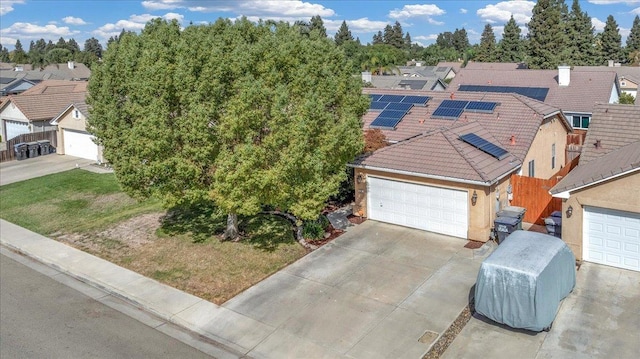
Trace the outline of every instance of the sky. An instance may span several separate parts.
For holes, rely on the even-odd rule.
[[[358,37],[363,44],[371,42],[373,34],[383,30],[386,25],[400,22],[404,31],[410,33],[413,42],[426,46],[433,43],[439,33],[465,28],[472,44],[479,42],[484,27],[488,22],[492,26],[497,39],[501,38],[504,25],[512,14],[525,35],[527,33],[526,24],[530,19],[535,1],[516,0],[506,1],[424,1],[300,0],[59,0],[0,0],[0,44],[12,50],[18,38],[27,52],[30,41],[42,38],[56,42],[61,36],[67,40],[73,38],[82,46],[87,38],[96,37],[104,47],[109,37],[117,35],[124,29],[139,32],[150,19],[158,17],[177,20],[183,25],[215,22],[220,17],[233,19],[245,16],[251,20],[270,19],[293,22],[297,20],[309,21],[312,16],[321,15],[329,36],[333,36],[345,20],[354,37]],[[640,0],[580,0],[581,9],[588,12],[597,33],[603,30],[607,16],[613,15],[619,27],[624,46],[635,16],[640,14]],[[573,0],[564,0],[570,8]]]

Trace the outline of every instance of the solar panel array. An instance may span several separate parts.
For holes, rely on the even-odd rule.
[[[526,87],[504,86],[473,85],[459,85],[459,91],[476,92],[510,93],[515,93],[534,99],[544,102],[546,98],[549,91],[549,88],[533,87]]]
[[[461,136],[459,138],[463,141],[500,160],[506,157],[508,153],[506,150],[496,145],[473,133],[469,133]]]
[[[497,103],[495,102],[472,101],[471,100],[464,110],[468,111],[473,112],[492,113],[497,105]]]
[[[451,100],[443,100],[436,110],[432,113],[432,117],[436,117],[446,119],[457,119],[464,111],[488,113],[493,113],[494,109],[499,104],[495,102],[473,101]]]
[[[426,103],[429,101],[430,97],[426,96],[406,95],[396,95],[370,94],[371,102],[369,110],[374,111],[381,111],[379,115],[374,119],[370,125],[371,128],[394,129],[406,114],[410,111],[413,106],[426,106]]]

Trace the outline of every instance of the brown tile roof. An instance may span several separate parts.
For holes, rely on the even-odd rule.
[[[467,67],[461,70],[450,83],[448,91],[456,91],[460,85],[516,86],[523,87],[540,87],[550,89],[544,102],[561,109],[565,112],[592,113],[594,104],[598,102],[603,103],[608,103],[616,82],[616,71],[593,71],[577,69],[571,70],[569,86],[558,86],[558,70],[494,69],[475,69]]]
[[[640,83],[640,67],[624,66],[616,66],[612,67],[604,66],[576,66],[575,69],[583,71],[595,71],[606,72],[615,71],[618,75],[619,78],[627,78],[636,83]]]
[[[617,149],[640,140],[640,106],[636,105],[602,104],[596,104],[582,150],[579,163],[581,165]],[[596,144],[599,139],[600,147],[596,148]]]
[[[484,101],[497,102],[498,104],[493,113],[464,112],[457,121],[430,117],[432,113],[443,100],[448,100],[451,96],[450,92],[430,91],[416,91],[366,88],[363,92],[369,94],[386,94],[421,95],[431,97],[426,107],[414,106],[411,110],[393,130],[382,130],[388,141],[393,142],[401,141],[436,129],[453,127],[463,123],[477,121],[489,131],[496,140],[496,144],[501,146],[521,160],[525,157],[543,119],[558,113],[559,109],[538,101],[522,96],[514,94],[459,92],[454,95],[454,99],[474,101]],[[364,130],[369,129],[370,124],[377,116],[379,112],[368,111],[363,118]],[[516,145],[510,145],[511,136],[515,136]],[[570,125],[565,122],[565,127],[570,130]]]
[[[31,121],[50,120],[55,117],[68,107],[71,103],[80,102],[84,102],[86,95],[86,82],[59,81],[55,80],[44,81],[21,94],[9,97],[2,105],[0,109],[7,105],[10,102],[16,105],[25,116]]]
[[[550,194],[557,194],[575,189],[584,187],[633,170],[640,170],[640,139],[638,141],[616,149],[600,157],[594,159],[584,164],[580,164],[550,190]]]
[[[356,162],[355,166],[382,168],[429,176],[444,177],[455,180],[489,183],[514,170],[522,163],[544,119],[560,113],[559,109],[544,103],[518,95],[511,94],[460,92],[454,95],[454,99],[476,101],[489,101],[498,103],[493,113],[464,112],[457,120],[432,118],[431,114],[443,100],[450,99],[450,93],[446,92],[394,90],[369,88],[362,91],[366,93],[417,95],[431,96],[426,107],[415,106],[403,118],[394,130],[382,130],[389,141],[397,143],[377,151],[373,154]],[[509,152],[507,158],[499,160],[459,140],[459,135],[474,133]],[[369,111],[363,118],[365,131],[378,115],[377,111]],[[566,130],[570,132],[570,126],[561,114]],[[512,135],[515,139],[515,144],[510,144]]]
[[[476,70],[497,70],[501,71],[505,70],[528,69],[527,64],[523,63],[503,63],[481,62],[477,62],[469,61],[465,67],[465,69]]]
[[[55,80],[45,80],[23,92],[21,95],[47,94],[66,93],[83,92],[87,92],[88,81]]]

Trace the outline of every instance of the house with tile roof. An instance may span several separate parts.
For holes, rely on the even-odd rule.
[[[86,95],[87,81],[46,80],[20,94],[8,96],[0,105],[0,129],[3,140],[9,140],[21,134],[47,131],[56,129],[56,125],[51,125],[50,121],[71,103],[84,101]]]
[[[610,61],[608,66],[577,66],[576,68],[580,70],[591,71],[599,71],[604,72],[615,71],[618,76],[620,91],[632,95],[636,100],[636,105],[640,105],[637,94],[640,83],[640,67],[626,66],[620,66],[620,63],[616,64]]]
[[[64,80],[85,81],[89,79],[91,73],[89,68],[85,64],[69,61],[68,63],[62,64],[50,64],[42,68],[33,69],[31,65],[18,65],[7,63],[0,63],[0,96],[16,95],[34,86],[38,83],[45,80]]]
[[[509,203],[513,195],[509,178],[514,174],[547,179],[566,164],[565,152],[566,136],[571,130],[570,124],[559,109],[542,102],[520,95],[508,93],[437,92],[375,89],[368,88],[362,91],[372,97],[372,107],[363,117],[363,130],[378,129],[384,134],[389,145],[354,161],[356,206],[353,211],[371,219],[484,242],[489,239],[496,213]],[[417,100],[423,103],[407,107],[402,105],[403,101]],[[397,119],[389,121],[385,114],[398,115],[397,110],[402,108]],[[383,104],[388,99],[397,101]]]
[[[595,71],[589,68],[563,66],[559,66],[557,70],[534,70],[528,69],[523,64],[507,63],[485,63],[475,62],[460,70],[449,86],[450,91],[513,92],[537,99],[561,109],[572,125],[574,129],[586,130],[589,126],[595,103],[616,103],[619,99],[620,91],[617,73],[612,69]]]
[[[550,190],[551,195],[562,199],[562,238],[572,249],[577,259],[633,270],[640,271],[640,120],[640,105],[597,104],[594,109],[593,119],[585,140],[578,166],[574,169]]]
[[[436,91],[443,91],[447,88],[447,84],[441,79],[434,75],[427,77],[414,77],[391,75],[371,75],[368,81],[374,88],[397,89],[419,90]]]
[[[57,126],[57,154],[66,155],[93,160],[99,163],[104,161],[102,154],[103,148],[96,143],[94,136],[87,132],[87,119],[89,115],[88,106],[84,101],[69,104],[64,110],[50,121],[51,125]]]

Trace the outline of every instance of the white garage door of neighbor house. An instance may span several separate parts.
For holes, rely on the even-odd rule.
[[[9,140],[22,134],[29,133],[28,123],[24,122],[5,120],[6,136],[5,140]]]
[[[98,147],[92,140],[93,136],[85,132],[80,132],[64,129],[63,131],[64,141],[64,153],[71,156],[93,160],[98,160]]]
[[[467,192],[439,187],[422,185],[373,177],[368,176],[367,180],[368,184],[368,218],[375,220],[463,238],[467,238],[468,218]]]
[[[632,270],[640,271],[640,213],[633,213],[595,207],[585,207],[583,233],[583,256],[586,261]]]

